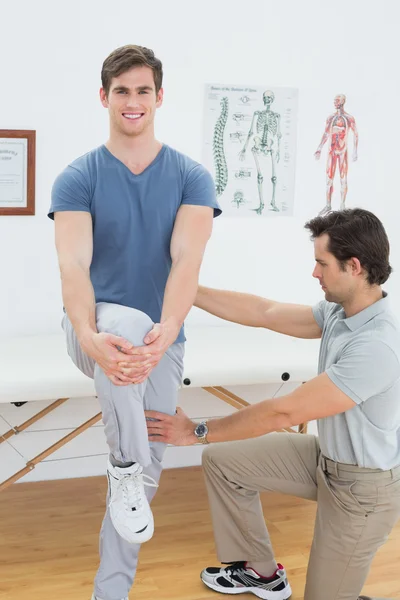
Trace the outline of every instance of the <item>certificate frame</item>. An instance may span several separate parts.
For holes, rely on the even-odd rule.
[[[12,130],[0,129],[0,140],[5,138],[26,140],[27,144],[26,158],[23,162],[22,173],[22,186],[26,193],[26,204],[23,206],[8,206],[0,202],[0,216],[5,215],[35,215],[35,186],[36,164],[36,130]],[[0,195],[1,193],[1,180],[0,182]]]

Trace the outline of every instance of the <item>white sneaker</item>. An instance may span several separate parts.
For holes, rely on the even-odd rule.
[[[234,595],[245,593],[251,593],[261,599],[268,600],[287,600],[292,594],[290,586],[288,582],[286,572],[283,566],[278,563],[278,568],[272,576],[268,578],[260,575],[255,571],[247,566],[245,561],[236,562],[224,567],[209,567],[203,570],[200,576],[204,584],[215,591],[222,593]]]
[[[144,486],[159,487],[154,479],[147,475],[143,474],[143,469],[141,465],[137,463],[125,468],[115,467],[108,461],[107,475],[108,479],[110,495],[109,507],[111,520],[116,530],[123,539],[132,544],[140,544],[149,540],[152,536],[154,532],[154,521],[152,512],[144,490]]]

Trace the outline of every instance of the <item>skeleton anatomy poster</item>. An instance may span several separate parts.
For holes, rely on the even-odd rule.
[[[217,197],[225,216],[267,217],[293,214],[298,97],[298,90],[290,88],[272,88],[257,86],[207,84],[205,92],[204,149],[203,158],[204,164],[214,176]]]

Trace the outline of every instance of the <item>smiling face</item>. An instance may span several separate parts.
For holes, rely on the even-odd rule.
[[[350,259],[345,265],[344,269],[332,253],[328,251],[329,238],[328,234],[324,234],[314,240],[314,247],[316,264],[312,275],[319,280],[321,286],[327,301],[342,304],[348,302],[354,295],[361,282],[360,276],[361,270],[358,259]]]
[[[150,67],[140,66],[131,69],[112,79],[108,95],[102,87],[99,94],[103,106],[108,109],[110,120],[110,132],[121,136],[134,137],[154,132],[154,121],[156,110],[161,106],[163,98],[163,88],[156,93],[153,71]]]

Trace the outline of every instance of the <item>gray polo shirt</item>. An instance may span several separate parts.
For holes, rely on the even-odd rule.
[[[400,464],[400,327],[388,304],[387,293],[383,298],[354,316],[347,318],[341,305],[324,301],[317,304],[313,309],[314,316],[322,331],[318,373],[326,373],[333,383],[356,403],[354,407],[343,413],[317,420],[321,452],[327,457],[339,462],[370,468],[389,469]]]

